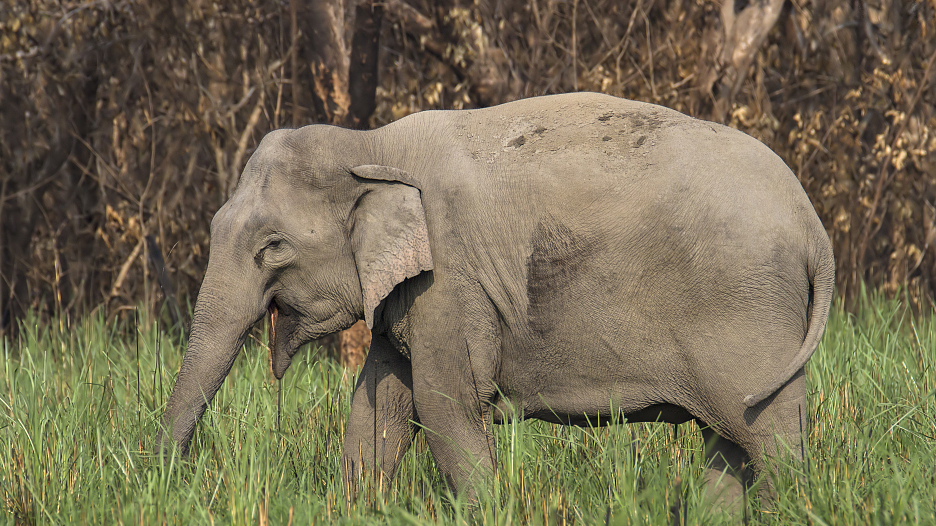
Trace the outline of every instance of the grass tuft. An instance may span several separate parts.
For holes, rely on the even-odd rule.
[[[640,424],[587,428],[564,427],[533,421],[494,426],[498,476],[475,504],[449,494],[420,435],[390,487],[368,488],[357,501],[345,506],[339,458],[354,380],[316,348],[302,349],[279,387],[271,380],[265,351],[253,340],[247,345],[199,426],[187,459],[163,466],[150,456],[157,423],[184,351],[175,341],[152,326],[121,327],[96,314],[72,323],[24,324],[18,341],[0,340],[0,501],[7,523],[94,523],[311,524],[319,522],[399,524],[671,524],[671,510],[683,510],[687,524],[731,523],[703,506],[701,436],[695,425]],[[752,497],[748,505],[750,524],[936,524],[936,317],[915,317],[898,301],[869,297],[854,315],[834,308],[822,344],[807,368],[810,396],[805,464],[778,457],[777,502],[771,506]],[[282,389],[281,417],[277,417],[277,388]]]

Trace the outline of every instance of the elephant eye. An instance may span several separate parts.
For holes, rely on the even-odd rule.
[[[293,262],[297,254],[295,249],[284,236],[278,235],[271,235],[255,256],[255,261],[258,266],[276,267],[277,268],[286,266]]]

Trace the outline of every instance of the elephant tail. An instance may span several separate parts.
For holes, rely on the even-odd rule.
[[[830,242],[826,236],[823,243],[819,243],[817,254],[810,258],[807,268],[810,284],[812,288],[812,306],[806,335],[803,343],[793,359],[783,370],[766,388],[756,393],[745,396],[743,402],[748,407],[754,407],[785,385],[807,362],[818,346],[826,325],[835,285],[835,264]]]

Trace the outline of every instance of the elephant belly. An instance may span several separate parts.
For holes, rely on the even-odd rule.
[[[535,404],[517,404],[505,397],[497,398],[492,413],[494,424],[506,423],[516,418],[522,419],[533,418],[556,424],[583,426],[600,426],[622,422],[622,417],[629,422],[665,422],[675,424],[683,423],[694,418],[685,408],[668,403],[638,404],[625,408],[609,402],[602,407],[594,401],[569,405],[568,396],[563,396],[551,404],[545,396]],[[635,409],[638,405],[646,405],[642,408]]]
[[[681,398],[681,394],[691,390],[689,376],[672,339],[663,334],[648,330],[641,330],[609,320],[599,328],[585,323],[572,314],[568,314],[564,323],[553,324],[550,330],[535,334],[523,344],[509,337],[505,338],[497,384],[503,396],[498,402],[498,408],[509,413],[513,407],[525,418],[536,418],[556,423],[580,425],[594,424],[625,415],[629,420],[683,422],[691,417],[687,408],[693,405],[691,400]]]
[[[738,404],[746,394],[765,383],[771,372],[764,364],[782,363],[800,347],[805,331],[797,307],[775,289],[757,290],[746,286],[742,299],[723,283],[732,283],[722,274],[701,275],[688,284],[675,278],[676,272],[658,272],[650,278],[641,277],[644,289],[633,285],[635,278],[625,262],[611,262],[595,258],[575,268],[576,273],[552,276],[552,288],[533,289],[525,325],[501,328],[501,354],[496,383],[508,400],[525,415],[556,422],[584,423],[623,414],[635,420],[685,421],[692,415],[711,418],[707,411],[713,407],[724,407],[727,401]],[[773,276],[746,276],[753,282],[777,283]],[[613,267],[618,274],[600,271]]]

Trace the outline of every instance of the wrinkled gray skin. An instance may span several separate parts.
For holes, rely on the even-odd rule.
[[[158,436],[155,449],[162,454],[174,443],[186,452],[198,419],[226,377],[249,329],[270,311],[274,321],[273,372],[281,378],[299,346],[364,319],[373,329],[373,342],[354,393],[343,454],[346,482],[352,495],[362,473],[392,476],[417,431],[423,428],[436,464],[454,489],[469,492],[492,467],[490,421],[501,422],[512,413],[564,424],[601,423],[620,413],[630,420],[698,421],[704,428],[711,468],[706,476],[732,494],[764,468],[763,453],[776,454],[780,437],[798,457],[807,405],[803,367],[823,333],[833,289],[834,266],[830,240],[796,177],[770,149],[743,133],[652,105],[595,94],[570,94],[529,99],[481,110],[421,112],[374,131],[353,131],[322,125],[269,133],[249,160],[235,193],[212,220],[210,261],[196,304],[190,343],[161,424],[172,433]]]

